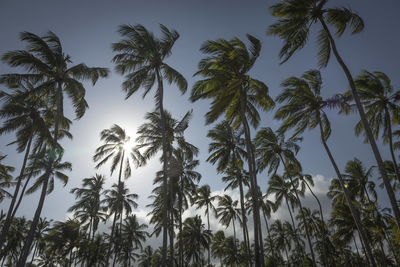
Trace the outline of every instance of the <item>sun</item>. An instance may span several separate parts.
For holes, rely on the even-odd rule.
[[[129,138],[122,146],[122,147],[125,151],[129,151],[130,150],[136,146],[135,139],[131,137],[129,137]]]

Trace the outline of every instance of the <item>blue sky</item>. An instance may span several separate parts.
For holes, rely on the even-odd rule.
[[[221,176],[216,174],[215,168],[206,162],[208,145],[206,135],[210,126],[205,126],[204,116],[209,107],[207,100],[191,103],[188,99],[191,87],[197,78],[193,76],[197,69],[197,64],[202,57],[199,48],[204,41],[219,38],[229,39],[236,36],[244,40],[248,32],[262,41],[262,52],[251,73],[254,77],[268,84],[271,96],[275,98],[281,90],[280,83],[289,76],[299,76],[304,72],[317,66],[315,35],[310,36],[308,45],[285,64],[280,65],[278,55],[282,42],[278,38],[266,36],[266,29],[274,20],[267,9],[274,1],[249,1],[229,0],[207,1],[74,1],[56,1],[52,0],[34,1],[22,1],[2,0],[0,4],[0,55],[10,50],[25,48],[17,36],[22,31],[29,31],[41,35],[50,29],[60,37],[65,52],[71,56],[74,64],[83,62],[90,66],[108,67],[113,70],[111,44],[121,39],[116,28],[121,24],[142,24],[157,35],[160,23],[177,30],[180,34],[168,63],[182,73],[189,82],[189,91],[182,96],[174,86],[166,86],[165,106],[176,118],[180,118],[191,108],[194,115],[187,133],[187,140],[199,147],[201,164],[198,170],[203,176],[201,184],[209,183],[213,191],[225,188],[220,181]],[[65,188],[58,185],[46,202],[42,215],[57,220],[65,219],[67,208],[72,205],[74,198],[69,192],[71,188],[80,186],[82,179],[98,173],[108,175],[107,186],[117,181],[116,174],[110,177],[107,166],[95,171],[92,157],[99,142],[99,132],[115,123],[126,129],[133,139],[137,128],[143,121],[144,114],[153,110],[154,102],[151,94],[142,100],[140,93],[126,100],[121,88],[122,77],[113,71],[108,78],[100,81],[93,87],[87,83],[87,98],[90,108],[82,119],[74,122],[71,129],[74,139],[61,141],[65,151],[64,159],[73,163],[73,171],[69,174],[70,180]],[[400,3],[395,0],[376,1],[368,0],[335,0],[330,5],[350,7],[361,15],[365,22],[365,31],[353,36],[346,34],[337,42],[339,50],[355,77],[364,69],[372,71],[378,70],[387,73],[396,88],[400,87],[399,51],[400,41],[396,29],[400,24],[398,13]],[[375,163],[368,144],[363,144],[362,139],[354,136],[354,126],[358,119],[356,114],[348,117],[329,112],[333,130],[329,143],[341,169],[348,160],[358,157],[368,166]],[[305,132],[299,158],[306,173],[321,175],[327,179],[334,177],[334,173],[320,142],[318,131]],[[134,171],[128,182],[130,190],[140,196],[139,209],[143,209],[150,202],[147,198],[151,190],[155,171],[160,169],[159,159],[155,159],[146,166]],[[328,96],[346,91],[348,87],[344,75],[333,57],[328,67],[321,70],[324,82],[323,95]],[[13,135],[0,136],[0,152],[9,155],[6,162],[20,169],[22,156],[15,153],[14,147],[4,146],[13,140]],[[37,195],[32,195],[24,202],[19,213],[31,218],[37,203]],[[279,124],[272,119],[274,113],[261,113],[262,118],[261,127],[279,128]],[[16,71],[0,62],[0,74]],[[264,191],[268,176],[264,173],[258,176]],[[381,147],[385,159],[389,159],[388,147]],[[66,108],[66,114],[72,119],[71,109]],[[6,209],[8,202],[2,202],[0,208]],[[319,30],[318,24],[314,29],[314,33]],[[382,202],[387,203],[383,193]]]

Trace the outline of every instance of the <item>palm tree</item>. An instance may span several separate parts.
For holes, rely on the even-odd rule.
[[[136,140],[139,143],[138,148],[146,148],[143,152],[143,157],[144,163],[151,158],[156,155],[158,151],[163,150],[166,156],[169,162],[170,162],[174,152],[174,145],[176,144],[182,152],[190,158],[198,154],[198,148],[186,141],[184,137],[184,132],[187,128],[191,118],[192,110],[186,113],[181,120],[174,119],[169,112],[164,111],[165,121],[165,134],[166,142],[165,151],[163,148],[163,140],[164,132],[162,129],[162,122],[160,114],[155,111],[145,115],[146,122],[140,126],[137,132],[138,136]],[[174,182],[170,182],[169,195],[170,202],[161,201],[159,208],[163,214],[165,208],[170,211],[167,215],[167,220],[169,217],[172,223],[173,219],[173,204],[174,192],[173,188]],[[173,250],[173,230],[170,226],[170,249]],[[179,178],[179,173],[172,170],[171,175],[178,175],[174,177],[169,177],[171,181]],[[164,226],[164,219],[160,221]],[[166,207],[165,203],[171,204]],[[167,175],[168,173],[168,165],[167,167]]]
[[[114,214],[114,218],[110,236],[110,244],[108,256],[110,252],[110,247],[116,242],[111,237],[113,237],[115,232],[116,222],[119,216],[120,221],[119,225],[120,225],[119,229],[121,230],[123,213],[125,210],[125,214],[128,215],[132,212],[132,207],[136,209],[138,205],[134,200],[139,198],[137,194],[130,194],[128,189],[123,181],[122,181],[117,184],[116,183],[112,185],[112,188],[104,191],[105,197],[102,201],[104,203],[109,207],[110,215]],[[114,247],[115,253],[114,264],[116,259],[118,251],[115,246]]]
[[[137,249],[142,249],[142,242],[145,242],[148,235],[147,231],[145,230],[148,226],[145,224],[140,224],[136,216],[137,215],[130,215],[124,219],[124,223],[122,224],[121,233],[122,243],[123,250],[122,250],[124,266],[132,266],[131,264],[132,256],[136,254],[131,253]]]
[[[210,211],[214,211],[215,215],[216,214],[216,210],[214,205],[213,202],[216,198],[216,196],[212,196],[211,194],[211,190],[209,185],[204,185],[199,188],[198,188],[194,197],[194,204],[196,205],[196,209],[200,209],[204,207],[205,207],[205,214],[207,217],[208,231],[210,231],[210,222],[209,217]],[[210,243],[207,249],[208,249],[208,263],[210,266]]]
[[[70,191],[80,199],[74,205],[69,208],[68,212],[75,212],[75,217],[80,219],[80,224],[82,225],[88,223],[89,229],[88,236],[94,238],[98,225],[100,221],[105,221],[107,214],[102,211],[106,208],[101,206],[101,196],[105,179],[106,178],[102,175],[97,174],[89,178],[83,178],[82,188],[74,188]]]
[[[72,62],[70,57],[64,53],[59,38],[52,32],[48,32],[46,36],[40,37],[30,32],[23,32],[20,36],[20,40],[28,42],[28,50],[9,51],[2,56],[2,60],[12,66],[25,68],[29,74],[6,74],[1,76],[0,80],[6,81],[10,84],[24,80],[45,81],[36,91],[40,91],[49,96],[49,101],[55,104],[57,112],[54,127],[54,134],[53,138],[52,149],[58,148],[58,141],[59,122],[63,115],[63,91],[71,98],[75,113],[78,119],[83,116],[88,105],[85,99],[85,89],[80,80],[91,80],[94,85],[99,77],[108,77],[108,70],[104,68],[91,68],[82,63],[68,68],[68,64]],[[50,160],[43,183],[42,191],[37,209],[21,255],[17,266],[23,266],[25,263],[30,250],[45,198],[53,160]]]
[[[332,50],[334,55],[345,74],[347,79],[361,120],[384,182],[386,190],[394,212],[397,224],[400,230],[400,211],[397,205],[395,196],[385,169],[384,164],[366,115],[353,79],[349,69],[339,54],[335,41],[329,29],[328,25],[332,26],[336,31],[336,36],[339,37],[343,34],[347,27],[351,28],[353,34],[362,31],[364,27],[362,18],[347,8],[325,8],[327,0],[317,0],[303,1],[291,0],[287,1],[281,1],[271,7],[272,14],[280,20],[269,27],[268,34],[273,35],[277,35],[283,39],[285,43],[280,52],[280,57],[283,58],[283,62],[287,61],[296,51],[304,47],[307,41],[312,23],[320,23],[322,27],[319,33],[318,39],[319,47],[319,64],[322,68],[327,66]],[[370,258],[372,265],[377,265]]]
[[[196,194],[197,186],[196,182],[199,182],[201,178],[201,174],[195,170],[199,164],[198,160],[193,159],[193,153],[197,154],[198,150],[192,151],[185,151],[185,149],[179,148],[173,150],[173,154],[170,158],[168,170],[168,174],[170,179],[174,180],[178,190],[174,190],[172,181],[170,181],[170,189],[171,213],[174,208],[173,205],[174,194],[177,194],[178,199],[179,225],[179,232],[182,232],[183,223],[182,218],[184,210],[188,208],[189,204],[188,199],[192,200],[196,198]],[[183,267],[183,243],[181,239],[179,241],[179,265]],[[173,221],[173,218],[170,219]],[[173,233],[173,227],[172,230]]]
[[[208,247],[211,242],[211,237],[212,235],[210,231],[205,229],[204,225],[199,215],[185,219],[183,227],[182,235],[182,239],[184,244],[185,250],[185,256],[187,263],[193,262],[197,266],[201,264],[202,256],[202,252]]]
[[[345,186],[345,182],[326,142],[331,132],[330,123],[324,109],[326,108],[335,107],[341,102],[330,99],[324,100],[321,96],[322,79],[319,71],[315,70],[311,70],[304,73],[301,78],[293,77],[289,78],[282,83],[284,90],[277,98],[278,103],[287,102],[285,105],[279,108],[275,115],[276,118],[284,120],[279,130],[283,132],[295,127],[295,136],[302,133],[307,129],[313,129],[318,126],[320,130],[321,141],[329,158],[338,178],[351,212],[353,218],[356,224],[361,237],[366,247],[367,255],[371,263],[375,266],[370,246],[362,226],[358,211],[354,208],[348,191]]]
[[[240,218],[240,211],[237,207],[238,202],[237,200],[233,201],[233,200],[230,196],[225,194],[221,197],[222,196],[218,196],[218,206],[216,209],[217,214],[217,218],[219,218],[219,222],[227,228],[231,223],[232,222],[234,234],[234,239],[235,245],[236,247],[236,235],[235,220],[239,220],[240,224],[241,223]]]
[[[5,197],[11,197],[11,194],[2,188],[9,187],[10,187],[12,183],[11,181],[12,179],[12,175],[9,173],[12,172],[16,169],[14,167],[1,163],[7,156],[8,155],[0,155],[0,204],[1,203]],[[4,228],[4,223],[3,226]]]
[[[366,111],[366,116],[372,129],[375,138],[379,138],[379,134],[382,130],[382,136],[384,143],[389,143],[389,147],[392,159],[394,163],[395,173],[398,181],[400,181],[400,174],[398,169],[397,162],[394,152],[393,141],[393,135],[392,124],[399,124],[400,110],[399,104],[400,96],[400,91],[393,92],[394,89],[388,76],[382,72],[377,71],[373,72],[364,71],[356,78],[355,83]],[[361,121],[359,122],[356,126],[356,134],[359,135],[364,129]]]
[[[216,121],[224,112],[227,120],[233,123],[233,127],[236,128],[241,124],[244,130],[248,165],[250,176],[250,190],[253,196],[254,241],[255,247],[255,260],[256,266],[264,266],[264,259],[262,245],[261,225],[257,196],[257,188],[256,169],[253,148],[251,142],[251,135],[248,119],[253,127],[257,127],[260,121],[260,117],[257,108],[268,110],[274,106],[274,101],[268,96],[268,87],[261,81],[251,78],[248,73],[250,71],[259,55],[261,47],[260,41],[251,35],[246,35],[250,43],[249,49],[240,39],[236,38],[229,41],[223,39],[219,39],[215,41],[208,41],[202,46],[201,51],[211,56],[200,61],[199,66],[199,70],[195,75],[201,75],[205,79],[196,82],[192,90],[191,100],[195,101],[201,98],[209,98],[213,99],[211,109],[206,115],[206,124]]]
[[[168,161],[166,153],[167,146],[166,131],[166,120],[164,112],[163,99],[164,91],[163,82],[165,78],[170,84],[175,83],[183,94],[187,89],[187,82],[181,74],[166,63],[165,59],[171,55],[172,48],[179,35],[175,30],[170,30],[162,24],[160,26],[162,33],[161,38],[157,38],[143,26],[139,24],[134,26],[128,25],[120,25],[119,32],[123,38],[121,41],[113,44],[113,51],[119,53],[113,57],[113,62],[117,63],[116,70],[126,77],[123,83],[123,89],[126,93],[126,98],[128,98],[137,91],[140,87],[144,87],[144,98],[157,81],[156,106],[161,118],[163,162],[163,170],[164,176],[163,187],[164,200],[166,203],[167,197],[167,165]],[[163,248],[162,252],[163,262],[163,266],[165,266],[167,251],[167,210],[165,207],[164,214],[165,218],[163,228]]]
[[[13,212],[16,211],[15,205],[21,185],[28,158],[31,151],[31,146],[34,139],[35,135],[40,134],[51,140],[51,135],[43,118],[45,104],[43,100],[45,100],[35,96],[26,97],[34,87],[28,82],[22,82],[18,85],[21,89],[16,90],[12,95],[5,92],[0,92],[0,98],[5,102],[0,111],[0,117],[6,119],[3,123],[0,129],[0,134],[8,133],[12,131],[16,131],[17,140],[9,144],[17,144],[17,152],[25,152],[19,176],[15,179],[17,180],[7,214],[7,217],[2,232],[1,237],[7,235],[7,232],[13,217]],[[3,244],[4,240],[0,237],[0,246]]]
[[[211,249],[212,253],[215,258],[220,258],[221,262],[221,267],[223,266],[222,264],[222,260],[225,254],[224,247],[225,234],[224,233],[222,230],[219,230],[213,235],[212,240]]]
[[[277,174],[273,174],[268,182],[268,186],[266,194],[267,196],[274,195],[276,208],[282,205],[282,202],[285,201],[290,216],[293,229],[296,229],[296,227],[293,216],[292,211],[299,203],[296,195],[294,191],[298,189],[293,188],[292,183],[288,181],[285,181],[284,177]],[[300,247],[300,240],[294,239],[298,247]]]
[[[151,263],[154,251],[153,250],[151,246],[146,246],[143,250],[142,248],[142,253],[139,257],[138,267],[150,267],[152,266]]]
[[[285,252],[286,258],[288,262],[289,259],[289,254],[288,254],[291,249],[291,243],[289,238],[290,237],[285,234],[284,224],[278,219],[274,221],[274,222],[271,226],[271,234],[274,244],[275,247],[279,250],[284,250]]]
[[[232,189],[239,188],[242,219],[243,225],[242,226],[244,240],[248,254],[250,255],[249,239],[247,241],[247,221],[245,209],[243,184],[248,186],[247,179],[243,179],[242,169],[243,163],[242,158],[246,158],[246,151],[243,149],[244,145],[244,141],[241,137],[243,131],[236,131],[230,126],[228,121],[223,121],[215,126],[215,127],[206,135],[214,141],[209,144],[209,153],[211,153],[207,160],[213,164],[217,163],[217,172],[224,172],[228,175],[223,178],[223,182],[229,182],[227,188],[231,187]]]

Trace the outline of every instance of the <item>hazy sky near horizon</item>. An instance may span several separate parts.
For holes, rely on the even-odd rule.
[[[111,43],[121,40],[116,28],[122,24],[141,24],[159,36],[159,22],[181,33],[167,62],[185,76],[189,85],[187,94],[181,95],[175,86],[166,86],[164,103],[167,110],[179,119],[189,110],[193,109],[193,118],[186,133],[187,140],[199,147],[201,164],[198,170],[203,176],[200,184],[210,184],[213,191],[221,190],[226,186],[220,181],[221,175],[216,174],[215,167],[206,162],[208,146],[207,133],[211,126],[205,126],[204,114],[208,111],[209,102],[203,100],[192,104],[188,99],[191,88],[198,77],[193,77],[199,61],[203,56],[199,50],[204,41],[220,38],[230,39],[236,36],[244,41],[248,32],[262,41],[261,54],[251,73],[256,78],[266,83],[274,99],[280,92],[280,82],[291,76],[297,76],[317,66],[315,34],[319,29],[318,25],[314,26],[307,46],[292,57],[287,63],[280,65],[278,55],[282,42],[278,38],[266,36],[266,28],[275,21],[267,8],[276,1],[249,1],[229,0],[207,1],[104,1],[56,1],[52,0],[28,1],[2,0],[0,4],[0,54],[17,49],[22,49],[26,46],[18,39],[20,31],[28,31],[42,36],[50,29],[60,37],[65,53],[70,55],[74,64],[84,62],[89,66],[108,67],[112,71],[109,78],[100,80],[93,88],[88,82],[86,98],[90,107],[81,120],[74,120],[71,129],[74,139],[61,141],[65,149],[64,159],[72,163],[73,171],[69,173],[69,184],[63,188],[58,181],[54,192],[46,200],[42,216],[63,221],[67,210],[74,203],[74,196],[68,193],[72,188],[80,186],[83,178],[99,173],[107,176],[107,187],[118,180],[115,172],[110,178],[108,166],[95,170],[92,159],[95,149],[100,145],[99,132],[117,123],[126,130],[133,139],[138,126],[143,123],[144,114],[153,110],[155,104],[151,93],[143,100],[140,92],[126,100],[121,88],[123,78],[113,70]],[[387,73],[396,89],[400,88],[399,48],[400,42],[396,29],[400,24],[400,2],[396,0],[374,1],[370,0],[330,1],[330,6],[343,6],[350,7],[361,15],[365,22],[365,29],[362,33],[352,36],[347,33],[337,42],[339,50],[355,77],[364,69],[372,71],[378,70]],[[363,139],[354,136],[354,126],[358,119],[357,114],[346,117],[331,111],[329,115],[333,130],[329,143],[341,169],[348,160],[358,157],[368,166],[375,163],[369,144],[363,144]],[[305,132],[299,158],[306,173],[323,176],[328,180],[335,175],[320,142],[318,131]],[[144,206],[150,203],[148,196],[153,188],[152,183],[155,172],[160,169],[159,159],[154,158],[148,165],[133,171],[132,176],[127,182],[131,192],[139,194],[139,210],[147,210]],[[343,73],[332,56],[329,66],[321,71],[324,82],[323,95],[328,96],[346,91],[348,87]],[[15,137],[11,134],[0,136],[0,153],[9,155],[5,162],[16,167],[16,175],[21,165],[22,154],[17,155],[14,146],[5,146]],[[27,198],[18,214],[32,218],[39,197],[35,194]],[[279,128],[279,123],[273,120],[273,112],[261,113],[262,120],[260,127]],[[0,62],[0,74],[18,71]],[[264,192],[268,177],[263,172],[258,178]],[[389,159],[388,147],[380,147],[385,159]],[[70,119],[74,118],[66,101],[66,114]],[[3,201],[0,208],[7,209],[9,202]]]

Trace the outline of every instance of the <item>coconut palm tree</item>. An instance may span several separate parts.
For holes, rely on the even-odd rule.
[[[138,266],[141,267],[150,267],[152,266],[151,263],[154,251],[153,250],[151,246],[146,246],[142,251],[141,256],[140,254],[139,259]]]
[[[374,137],[373,132],[366,116],[361,100],[351,73],[338,51],[335,40],[329,28],[329,26],[336,30],[336,36],[339,37],[343,34],[347,27],[351,28],[352,34],[363,31],[364,25],[362,18],[347,8],[326,8],[327,0],[322,0],[298,1],[296,0],[282,1],[270,7],[273,14],[279,21],[269,26],[268,34],[278,36],[284,40],[284,44],[280,52],[280,57],[283,58],[283,62],[287,61],[296,51],[304,47],[308,39],[309,33],[312,25],[318,23],[322,26],[318,36],[319,51],[318,54],[320,67],[326,67],[330,58],[331,50],[347,78],[350,87],[352,96],[354,100],[367,137],[378,165],[379,170],[382,176],[385,186],[396,220],[397,224],[400,230],[400,211],[397,205],[395,196],[385,169],[383,161]],[[376,265],[374,259],[369,259],[374,267]]]
[[[115,232],[116,223],[118,218],[120,219],[119,228],[121,231],[122,222],[122,218],[124,211],[126,215],[132,214],[132,208],[137,208],[138,204],[134,201],[139,198],[137,194],[130,194],[128,189],[123,181],[122,181],[117,184],[113,184],[111,189],[104,190],[105,198],[101,201],[107,205],[110,212],[110,215],[114,214],[113,224],[111,230],[110,240],[110,244],[109,251],[115,240],[111,238],[114,236]],[[115,244],[114,245],[115,256],[114,259],[114,265],[116,260],[118,251]]]
[[[101,206],[101,197],[105,180],[105,176],[97,174],[89,178],[83,178],[82,188],[72,188],[71,193],[75,194],[75,198],[79,200],[72,206],[67,210],[70,212],[74,212],[74,216],[79,219],[81,225],[88,223],[89,232],[88,236],[93,239],[97,230],[100,221],[105,221],[107,215],[104,211],[105,207]]]
[[[28,43],[27,50],[10,51],[2,55],[2,60],[13,67],[20,67],[27,70],[28,74],[6,74],[1,76],[0,80],[12,84],[18,81],[26,80],[35,81],[43,81],[43,84],[34,91],[35,93],[39,91],[49,97],[49,101],[55,104],[56,108],[56,118],[54,124],[54,134],[53,138],[52,149],[58,148],[58,140],[59,122],[63,115],[63,96],[64,91],[72,101],[77,119],[83,116],[88,105],[85,99],[85,89],[83,85],[80,81],[91,80],[94,85],[100,77],[108,77],[108,70],[104,68],[94,68],[88,67],[83,63],[69,67],[68,65],[72,62],[71,57],[64,53],[62,47],[60,40],[53,32],[48,32],[46,36],[41,37],[29,32],[21,32],[20,39]],[[50,160],[43,183],[41,194],[38,206],[19,261],[17,266],[24,266],[31,247],[34,235],[46,195],[52,164],[52,160]],[[2,244],[5,237],[2,237],[0,244]]]
[[[399,123],[400,113],[400,108],[399,104],[400,98],[400,91],[395,91],[389,77],[385,73],[376,71],[374,72],[363,71],[355,80],[355,84],[365,108],[366,116],[371,127],[375,138],[379,137],[380,132],[382,132],[383,143],[389,143],[389,147],[392,159],[394,163],[395,173],[397,178],[400,182],[400,173],[398,169],[397,162],[394,152],[393,141],[393,135],[392,124],[395,125]],[[361,121],[357,123],[355,129],[358,136],[364,129]]]
[[[16,169],[13,167],[2,163],[2,161],[8,156],[6,155],[0,155],[0,203],[2,202],[5,197],[11,197],[11,194],[3,188],[7,188],[11,186],[12,182],[11,183],[12,177],[13,176],[9,173],[12,172]]]
[[[184,222],[182,234],[182,238],[184,245],[185,250],[184,250],[186,262],[189,263],[191,262],[198,265],[193,266],[205,266],[200,264],[202,263],[202,254],[205,249],[208,248],[212,235],[210,231],[205,229],[204,225],[199,215],[196,216],[187,218]]]
[[[243,224],[242,225],[244,240],[248,254],[250,255],[249,241],[247,239],[247,221],[244,202],[244,194],[243,185],[248,186],[247,179],[243,179],[242,169],[243,163],[242,158],[246,158],[246,152],[243,148],[245,143],[242,137],[243,131],[239,130],[233,130],[228,121],[223,121],[215,126],[215,127],[206,135],[214,141],[209,144],[209,153],[211,153],[207,160],[213,164],[217,163],[217,169],[218,173],[223,172],[228,175],[222,178],[224,182],[228,182],[230,184],[225,188],[229,187],[233,189],[239,188],[242,220]]]
[[[146,241],[148,234],[146,230],[148,226],[145,224],[140,224],[136,216],[137,215],[130,215],[125,218],[121,228],[122,248],[122,263],[126,266],[132,266],[131,261],[134,260],[137,254],[133,253],[136,249],[143,249],[142,243]]]
[[[262,245],[261,224],[257,199],[257,187],[256,170],[253,147],[251,141],[251,135],[249,123],[254,127],[258,126],[260,118],[257,108],[264,110],[270,110],[275,104],[268,94],[268,87],[262,82],[251,77],[248,73],[254,65],[259,55],[261,47],[260,41],[251,35],[246,35],[250,43],[248,48],[244,42],[237,38],[230,40],[219,39],[215,41],[208,41],[202,46],[201,51],[209,55],[209,56],[199,62],[199,71],[194,75],[201,75],[204,79],[196,82],[192,90],[191,100],[195,101],[201,98],[209,98],[213,99],[212,105],[210,110],[206,115],[206,123],[212,123],[225,113],[226,120],[232,122],[233,127],[238,128],[241,124],[244,130],[247,156],[247,160],[250,176],[250,190],[253,195],[253,204],[255,205],[253,209],[254,229],[255,259],[256,266],[264,266],[264,259]]]
[[[183,76],[176,70],[167,64],[165,61],[171,54],[174,43],[179,38],[179,34],[174,30],[170,30],[162,24],[160,26],[162,34],[161,38],[157,38],[143,26],[139,24],[137,25],[120,25],[118,32],[122,35],[123,39],[112,45],[113,51],[118,53],[113,57],[113,62],[117,64],[116,69],[118,72],[125,76],[125,80],[122,85],[123,89],[126,93],[126,98],[128,98],[143,86],[144,92],[143,96],[144,98],[157,82],[157,91],[155,95],[156,107],[160,115],[161,121],[161,127],[163,159],[163,167],[164,179],[163,183],[164,189],[164,200],[166,203],[167,197],[167,165],[168,161],[166,153],[167,146],[166,131],[166,118],[164,112],[164,106],[163,99],[164,92],[163,81],[166,80],[169,84],[175,83],[181,92],[185,93],[187,89],[187,82]],[[163,228],[163,266],[165,266],[167,251],[167,216],[168,216],[166,207],[163,214],[165,218]]]
[[[238,220],[240,224],[242,223],[240,219],[240,209],[237,208],[238,202],[237,200],[234,201],[230,196],[226,194],[222,196],[218,196],[218,205],[216,209],[217,214],[217,218],[219,218],[219,222],[223,225],[227,227],[226,228],[230,226],[231,222],[232,222],[233,229],[234,233],[234,237],[235,247],[236,245],[236,233],[235,220]]]
[[[204,185],[199,188],[198,188],[194,197],[194,205],[196,205],[196,209],[200,209],[204,207],[205,207],[205,211],[204,212],[207,217],[207,226],[208,224],[207,230],[210,231],[210,223],[209,216],[211,211],[213,211],[215,215],[216,213],[216,209],[213,203],[213,202],[216,198],[216,196],[212,196],[211,194],[211,190],[209,185]],[[210,266],[210,243],[207,249],[208,249],[208,263]]]
[[[365,245],[367,255],[371,263],[375,262],[373,258],[371,248],[364,231],[358,212],[353,206],[349,192],[345,186],[345,182],[329,148],[326,142],[331,132],[330,122],[324,109],[338,106],[341,102],[336,99],[328,99],[324,100],[320,95],[322,87],[322,80],[320,72],[316,70],[311,70],[304,73],[301,78],[293,77],[289,78],[282,83],[284,90],[276,99],[279,103],[287,102],[281,106],[275,114],[275,118],[284,120],[279,130],[284,132],[292,128],[295,128],[294,136],[299,135],[307,129],[313,129],[318,126],[320,131],[321,141],[339,180],[340,185],[350,209],[353,218],[356,224],[361,237]]]
[[[289,238],[289,236],[285,235],[285,232],[284,225],[281,220],[278,219],[274,221],[274,222],[271,226],[271,234],[274,244],[275,247],[280,251],[285,251],[286,259],[288,262],[289,258],[289,252],[291,249],[291,242]]]

